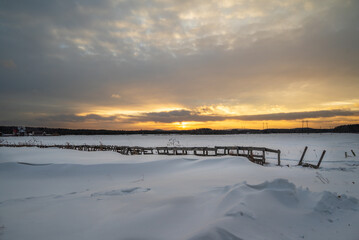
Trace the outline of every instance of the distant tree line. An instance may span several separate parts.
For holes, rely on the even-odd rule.
[[[137,130],[133,131],[123,130],[110,130],[76,129],[52,128],[38,127],[26,127],[26,132],[45,133],[48,135],[120,135],[143,134],[176,134],[199,135],[215,135],[238,134],[259,134],[282,133],[326,133],[330,132],[339,133],[359,133],[359,123],[354,125],[345,125],[336,127],[333,129],[321,129],[305,128],[283,129],[266,129],[262,130],[250,129],[242,129],[220,130],[214,130],[209,128],[205,128],[190,130]],[[3,134],[12,134],[14,129],[18,126],[0,126],[0,132]]]
[[[351,125],[344,125],[336,127],[332,130],[335,132],[342,133],[359,133],[359,124],[355,124]]]

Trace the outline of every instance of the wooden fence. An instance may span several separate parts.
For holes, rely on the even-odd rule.
[[[112,151],[117,152],[121,154],[128,155],[146,155],[150,154],[167,155],[185,155],[208,156],[222,156],[226,155],[235,156],[240,156],[248,158],[251,161],[258,164],[263,165],[266,163],[266,153],[274,153],[277,157],[277,161],[278,165],[282,165],[281,164],[280,156],[282,151],[263,147],[230,146],[201,147],[151,147],[129,146],[103,145],[73,145],[69,144],[61,145],[44,145],[22,144],[0,144],[0,147],[27,147],[50,148],[70,149],[82,151]]]

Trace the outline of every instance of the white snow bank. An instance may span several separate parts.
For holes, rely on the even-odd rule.
[[[256,185],[241,183],[230,186],[218,187],[211,190],[191,195],[173,196],[164,194],[160,189],[139,187],[110,189],[98,192],[89,190],[81,192],[73,192],[61,195],[52,195],[1,202],[3,216],[7,220],[4,224],[4,239],[48,239],[50,235],[52,239],[187,239],[191,240],[210,239],[222,240],[235,239],[357,239],[358,234],[359,208],[358,199],[328,192],[315,193],[298,187],[284,179],[274,179],[276,180]]]
[[[320,239],[357,239],[358,230],[353,226],[359,226],[356,222],[359,218],[358,213],[359,207],[358,200],[355,198],[328,192],[313,193],[307,189],[298,188],[293,184],[284,179],[276,179],[273,181],[255,185],[250,185],[245,183],[219,189],[216,197],[218,203],[214,207],[216,213],[210,224],[190,238],[191,240],[206,239]],[[347,226],[343,229],[339,230],[338,225]]]

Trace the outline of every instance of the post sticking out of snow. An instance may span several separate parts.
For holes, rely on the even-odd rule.
[[[347,152],[345,152],[345,158],[349,157],[348,156]]]
[[[262,150],[262,152],[264,163],[266,159],[265,158],[265,150]]]
[[[302,165],[302,161],[303,161],[305,155],[308,148],[307,146],[306,146],[302,154],[300,161],[299,161],[298,165]]]
[[[356,156],[355,152],[352,150],[351,151],[354,157]]]
[[[281,165],[280,158],[281,151],[279,149],[278,152],[278,166],[280,166]]]
[[[318,163],[316,167],[317,168],[319,168],[320,164],[321,164],[322,160],[323,159],[326,152],[326,151],[325,149],[322,153],[322,154]]]

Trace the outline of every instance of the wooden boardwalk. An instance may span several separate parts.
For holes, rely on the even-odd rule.
[[[124,155],[147,155],[151,154],[166,155],[185,155],[208,156],[223,156],[227,155],[234,156],[240,156],[248,158],[251,161],[258,164],[263,165],[266,163],[266,153],[274,153],[277,157],[278,165],[281,165],[280,156],[282,151],[263,147],[234,146],[226,146],[204,147],[151,147],[129,146],[103,145],[73,145],[69,144],[63,145],[44,145],[22,144],[0,144],[0,147],[27,147],[50,148],[70,149],[82,151],[112,151],[117,152]]]

